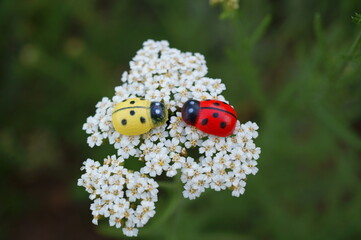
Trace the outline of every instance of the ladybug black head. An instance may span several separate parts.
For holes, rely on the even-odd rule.
[[[163,124],[167,121],[168,115],[168,111],[165,105],[161,102],[151,102],[150,109],[151,118],[153,122],[154,126],[159,126]]]
[[[197,120],[199,111],[200,109],[200,105],[199,101],[191,99],[186,102],[185,103],[182,108],[182,117],[185,122],[190,125],[195,125]]]

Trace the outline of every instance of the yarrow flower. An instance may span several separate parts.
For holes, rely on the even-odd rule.
[[[78,184],[85,187],[93,201],[91,208],[94,218],[93,223],[97,224],[99,218],[109,218],[109,225],[123,228],[123,233],[128,236],[137,236],[138,228],[144,226],[155,213],[155,202],[157,201],[158,185],[153,178],[162,175],[173,177],[179,173],[184,186],[183,197],[193,199],[199,197],[208,187],[217,191],[228,189],[232,191],[232,195],[237,197],[244,193],[247,175],[256,174],[258,170],[257,163],[260,153],[260,148],[255,145],[253,141],[258,135],[258,127],[256,123],[249,122],[242,124],[238,121],[234,133],[226,138],[213,136],[202,132],[196,128],[187,124],[182,120],[180,109],[187,100],[192,99],[200,100],[213,99],[228,102],[221,94],[225,87],[221,80],[206,77],[207,71],[206,63],[203,55],[196,53],[182,52],[174,48],[170,48],[168,41],[159,41],[147,40],[131,62],[129,72],[124,72],[121,78],[122,85],[115,87],[115,95],[110,99],[105,97],[97,103],[95,115],[88,117],[83,129],[89,136],[87,142],[90,147],[99,146],[105,142],[111,143],[117,151],[117,155],[106,158],[103,165],[98,162],[89,159],[85,161],[82,168],[85,172],[79,180]],[[124,100],[133,97],[144,98],[151,101],[162,101],[169,107],[169,121],[165,124],[139,136],[125,136],[115,131],[111,120],[114,106]],[[124,166],[124,161],[131,157],[135,157],[144,163],[139,172],[127,170]]]
[[[90,195],[90,199],[94,200],[90,207],[93,217],[93,223],[97,225],[99,219],[106,217],[109,218],[109,225],[114,226],[118,228],[122,227],[125,235],[130,236],[136,236],[138,232],[137,228],[144,226],[155,213],[155,202],[157,201],[158,185],[154,180],[138,172],[133,172],[128,170],[122,166],[124,158],[114,156],[109,156],[105,159],[103,165],[91,159],[87,159],[83,164],[82,168],[85,172],[78,181],[78,186],[83,186]]]

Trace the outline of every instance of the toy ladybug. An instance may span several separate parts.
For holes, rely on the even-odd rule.
[[[167,108],[163,103],[159,102],[151,102],[148,100],[137,98],[129,98],[117,104],[114,108],[112,116],[112,122],[115,130],[124,135],[139,135],[147,132],[154,128],[159,126],[165,124],[168,118],[168,112]]]
[[[222,137],[226,137],[232,134],[236,126],[237,118],[236,112],[233,107],[228,104],[218,100],[211,100],[199,101],[191,99],[186,102],[185,103],[182,108],[182,117],[185,122],[190,125],[194,126],[200,130],[206,133]]]

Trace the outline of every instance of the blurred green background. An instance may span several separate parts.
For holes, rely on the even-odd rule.
[[[259,123],[261,136],[254,142],[262,149],[258,175],[249,177],[245,194],[239,198],[232,197],[230,191],[217,192],[208,191],[195,201],[182,200],[181,192],[177,191],[178,207],[166,218],[161,218],[170,200],[168,194],[161,189],[156,215],[141,231],[138,239],[361,239],[361,45],[355,39],[360,38],[361,26],[352,22],[350,17],[361,10],[360,0],[335,1],[325,0],[241,0],[237,11],[224,12],[221,6],[212,7],[207,0],[185,0],[181,1],[157,0],[93,0],[63,1],[29,0],[24,1],[2,0],[0,4],[0,184],[0,239],[124,239],[120,229],[93,226],[91,220],[90,201],[84,189],[76,185],[82,162],[88,157],[100,160],[116,151],[108,146],[91,149],[86,144],[87,135],[81,129],[87,117],[94,114],[96,103],[104,96],[111,97],[123,71],[128,70],[128,63],[146,39],[168,40],[171,46],[184,51],[198,52],[206,56],[210,78],[222,78],[227,87],[225,95],[235,107],[242,123],[249,120]]]

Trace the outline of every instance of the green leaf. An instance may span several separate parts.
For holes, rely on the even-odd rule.
[[[319,13],[316,13],[314,19],[314,29],[316,36],[318,44],[319,42],[320,47],[324,48],[325,43],[324,32],[323,32],[321,16]]]
[[[348,145],[349,146],[355,149],[360,150],[361,148],[361,140],[355,131],[351,130],[353,129],[345,123],[339,120],[335,114],[333,114],[320,104],[316,103],[314,103],[312,107],[313,107],[314,112],[319,119],[323,124],[329,128],[330,132],[331,132],[340,139],[347,143]]]
[[[272,18],[270,14],[269,14],[265,16],[262,21],[253,33],[251,37],[250,36],[250,41],[253,45],[254,44],[259,41],[259,40],[264,34],[268,27],[271,22]]]

